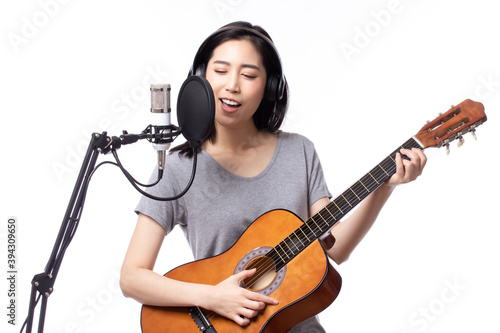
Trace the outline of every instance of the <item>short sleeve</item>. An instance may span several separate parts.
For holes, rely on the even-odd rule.
[[[328,188],[324,175],[320,159],[315,148],[313,143],[308,139],[304,137],[304,147],[306,156],[308,172],[307,176],[308,186],[308,203],[309,207],[318,200],[324,197],[331,198],[331,194]]]
[[[184,211],[182,198],[171,201],[161,201],[153,199],[143,195],[135,209],[135,213],[141,213],[150,217],[162,226],[165,230],[169,234],[175,226],[184,224]],[[183,190],[180,186],[172,171],[172,166],[167,165],[164,175],[158,184],[152,187],[149,187],[145,189],[147,193],[160,198],[169,198],[175,196]],[[151,184],[157,180],[157,172],[156,167],[151,176],[150,180]],[[169,158],[175,166],[175,159],[180,157],[169,156]]]

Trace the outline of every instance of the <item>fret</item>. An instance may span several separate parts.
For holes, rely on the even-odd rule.
[[[359,182],[366,190],[366,191],[370,193],[370,190],[366,187],[362,181],[361,179]]]
[[[317,224],[318,226],[319,224],[319,229],[320,235],[324,233],[325,231],[325,227],[321,226],[324,224],[320,221],[326,222],[326,226],[328,227],[328,223],[325,220],[321,215],[319,212],[314,216],[311,218],[314,219],[314,217],[318,217],[322,220],[319,220],[319,222],[315,220]]]
[[[281,243],[279,244],[278,245],[284,254],[290,259],[290,255],[289,257],[288,254],[286,252],[285,250],[284,252],[282,245],[281,247]]]
[[[374,169],[371,170],[371,174],[377,179],[378,185],[381,185],[386,180],[388,176],[387,175],[383,170],[382,168],[377,165]]]
[[[297,229],[306,237],[301,237],[304,248],[305,248],[318,238],[311,228],[309,227],[307,222]],[[308,231],[308,230],[311,232],[310,234]]]
[[[302,227],[298,229],[304,234],[304,235],[307,239],[310,244],[311,242],[309,238],[306,233],[302,230]],[[306,223],[305,225],[307,225]]]
[[[374,176],[370,173],[372,172],[369,172],[368,175],[370,175],[373,180],[378,184],[380,183],[375,179],[377,178],[373,177]]]
[[[341,195],[344,199],[349,205],[351,208],[353,207],[349,201],[345,198],[344,194],[341,194]]]
[[[321,235],[321,228],[316,222],[314,219],[314,215],[310,220],[312,220],[312,221],[316,226],[319,230]],[[314,232],[313,233],[316,235]]]
[[[335,201],[336,200],[332,201],[333,205],[334,203],[335,205],[339,211],[343,214],[345,213],[341,210],[343,209],[340,209],[340,208]]]
[[[301,239],[296,233],[297,232],[292,233],[294,234],[304,248],[305,248],[305,246]]]
[[[289,249],[292,254],[293,256],[294,254],[294,252],[292,247],[290,247],[290,246],[286,241],[286,239],[285,239],[284,243],[288,249]],[[288,240],[290,238],[288,237],[287,237]]]
[[[282,269],[288,262],[283,262],[279,263],[275,261],[274,260],[272,257],[271,259],[273,259],[273,260],[275,264],[275,271],[276,273]]]
[[[388,177],[389,175],[381,165],[379,163],[379,167],[387,174]]]
[[[351,189],[358,200],[360,203],[369,193],[369,192],[365,190],[362,186],[360,186],[359,182],[357,183],[351,187]]]
[[[380,185],[387,180],[390,175],[379,165],[383,163],[383,162],[376,167],[372,170],[372,174],[375,176],[378,181],[378,185]]]
[[[352,186],[348,188],[348,190],[344,193],[347,195],[349,195],[350,201],[350,202],[354,204],[351,206],[355,207],[359,202],[360,201],[358,193],[358,189],[356,186],[356,184],[353,184]]]
[[[361,201],[361,200],[357,194],[356,194],[352,188],[352,186],[350,189],[352,193],[356,196],[359,201]]]
[[[332,214],[328,208],[328,204],[324,209],[326,209],[326,210],[332,218],[336,221],[337,221],[336,216],[335,218],[334,214]]]
[[[316,233],[311,228],[309,225],[310,224],[306,222],[305,225],[310,229],[308,230],[312,230],[311,231],[315,237],[317,237]]]
[[[329,224],[321,214],[321,210],[317,215],[319,215],[323,221],[324,221],[327,226],[329,226]],[[321,230],[322,232],[323,234],[323,229]]]
[[[345,191],[344,194],[343,194],[337,198],[336,203],[337,201],[338,206],[342,208],[341,213],[345,215],[346,214],[348,213],[353,206],[349,203],[345,197]],[[342,205],[342,201],[340,200],[344,200],[344,202]]]
[[[293,250],[294,246],[297,250],[299,254],[300,250],[301,251],[299,247],[298,246],[298,242],[296,242],[297,237],[296,236],[294,231],[292,234],[291,234],[287,237],[290,242],[291,242],[293,246],[291,246],[292,252],[294,255],[295,250]],[[291,238],[294,236],[295,236],[295,240]]]
[[[284,260],[282,256],[278,253],[280,252],[275,248],[271,250],[264,256],[274,261],[275,267],[275,272],[277,272],[287,264],[288,262]],[[276,253],[277,255],[277,256],[275,255]]]
[[[357,186],[359,187],[359,191],[368,195],[372,192],[373,188],[371,187],[376,185],[374,184],[370,184],[370,182],[367,182],[371,180],[368,176],[368,175],[363,176],[365,177],[359,178],[361,179],[357,182],[362,186]]]
[[[366,175],[360,180],[366,189],[370,194],[372,192],[379,187],[380,183],[374,177],[373,179],[373,174],[372,176],[371,173]]]
[[[277,253],[283,263],[285,263],[285,259],[283,259],[283,258],[278,250],[275,248],[274,251],[275,252]],[[271,252],[270,250],[269,252]]]

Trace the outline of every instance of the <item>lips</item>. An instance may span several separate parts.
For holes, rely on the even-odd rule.
[[[220,100],[221,102],[221,106],[224,112],[235,112],[241,105],[241,104],[234,100],[225,98],[221,98]]]

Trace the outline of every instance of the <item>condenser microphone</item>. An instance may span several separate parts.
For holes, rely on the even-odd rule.
[[[182,134],[189,143],[191,148],[198,148],[208,136],[214,125],[215,107],[215,100],[213,91],[211,85],[204,77],[195,75],[187,78],[181,87],[179,92],[177,104],[177,117]]]
[[[157,151],[158,157],[158,169],[163,170],[165,166],[166,151],[169,149],[171,140],[163,139],[160,138],[160,134],[171,133],[170,125],[171,125],[170,117],[171,113],[170,100],[170,93],[171,89],[170,84],[151,84],[150,88],[151,94],[151,127],[152,133],[157,136],[152,140],[153,146]]]

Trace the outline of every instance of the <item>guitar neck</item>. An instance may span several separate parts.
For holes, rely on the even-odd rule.
[[[393,152],[345,191],[302,225],[270,251],[267,256],[272,258],[275,262],[277,271],[283,267],[313,242],[326,233],[349,212],[369,195],[382,185],[386,180],[396,172],[396,166],[395,157],[401,148],[409,149],[414,148],[423,148],[416,139],[411,138]]]

